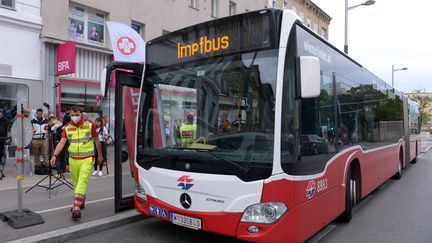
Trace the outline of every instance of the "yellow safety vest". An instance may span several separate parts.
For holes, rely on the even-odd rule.
[[[180,138],[181,146],[183,147],[187,147],[193,143],[196,139],[196,133],[197,127],[196,129],[196,124],[185,124],[180,127]]]
[[[69,149],[68,147],[69,156],[76,158],[83,158],[95,155],[94,146],[94,141],[92,137],[92,122],[86,121],[78,127],[70,123],[66,128],[66,133],[69,143]]]

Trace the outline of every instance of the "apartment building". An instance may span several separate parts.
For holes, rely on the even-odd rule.
[[[42,21],[40,13],[41,0],[0,0],[0,54],[0,110],[3,111],[8,118],[13,118],[14,108],[19,103],[23,103],[24,106],[34,109],[42,105],[42,97],[43,83],[41,77],[41,47],[39,37],[42,26]]]
[[[310,0],[267,0],[267,7],[274,7],[284,9],[290,9],[296,13],[301,18],[305,25],[306,25],[314,31],[323,37],[328,40],[329,38],[329,26],[331,19],[331,17],[319,7],[314,3]]]
[[[147,41],[161,35],[187,26],[217,18],[270,7],[280,7],[279,3],[268,5],[269,1],[265,0],[124,0],[42,0],[41,12],[43,23],[41,38],[43,55],[42,59],[44,87],[44,101],[55,105],[59,116],[71,105],[81,105],[91,118],[97,116],[101,111],[105,113],[113,110],[113,95],[109,95],[110,102],[103,102],[102,108],[98,100],[99,90],[99,81],[103,67],[112,61],[112,52],[106,26],[106,21],[115,21],[127,24],[136,30]],[[291,0],[287,7],[291,9],[297,5],[297,12],[304,11],[305,20],[311,19],[312,29],[316,23],[327,31],[330,17],[326,23],[319,15],[322,11],[311,2],[307,0],[308,6],[303,1]],[[325,32],[326,38],[329,33]]]

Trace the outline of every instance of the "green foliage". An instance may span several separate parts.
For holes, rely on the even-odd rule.
[[[421,109],[420,114],[422,123],[425,124],[429,122],[430,120],[430,115],[426,112],[422,110]]]
[[[423,96],[417,95],[418,96],[414,96],[411,98],[419,104],[419,105],[421,120],[423,124],[424,124],[428,123],[431,119],[430,115],[426,110],[426,109],[430,104],[432,100],[431,98],[427,96]]]

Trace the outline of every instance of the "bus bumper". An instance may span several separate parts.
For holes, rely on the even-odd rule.
[[[202,230],[212,232],[219,234],[235,237],[238,223],[243,213],[221,212],[196,212],[184,210],[167,204],[162,201],[158,199],[147,196],[147,201],[144,200],[134,195],[134,204],[137,211],[144,214],[166,221],[171,222],[170,217],[171,213],[179,214],[190,217],[201,219],[202,225]],[[154,208],[159,208],[160,212],[164,211],[169,215],[162,215],[162,213],[157,214],[155,213],[150,213],[150,209],[151,205]]]
[[[244,223],[240,222],[242,212],[234,213],[236,212],[196,212],[184,210],[167,204],[160,200],[147,195],[147,200],[144,200],[134,195],[134,203],[137,211],[146,215],[170,222],[169,214],[174,213],[201,219],[202,223],[202,230],[210,232],[224,235],[239,238],[239,239],[254,242],[291,242],[290,237],[291,230],[287,229],[288,228],[283,229],[283,225],[285,225],[286,218],[285,216],[275,224],[262,224]],[[163,214],[150,213],[150,209],[151,205],[154,208],[158,207],[161,211],[165,209],[169,216],[161,215]],[[257,226],[260,231],[257,233],[250,233],[247,229],[251,226]]]

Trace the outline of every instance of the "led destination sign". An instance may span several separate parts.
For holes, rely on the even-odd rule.
[[[212,52],[215,52],[229,48],[229,37],[227,36],[219,37],[211,39],[210,39],[206,36],[202,36],[204,37],[201,37],[199,42],[183,45],[179,42],[177,48],[178,56],[177,56],[179,59],[184,57],[193,56],[197,53],[204,54]]]
[[[278,31],[274,28],[279,28],[280,16],[272,10],[263,10],[242,15],[232,16],[203,23],[173,32],[148,42],[147,51],[147,63],[156,67],[160,67],[180,63],[185,63],[200,59],[211,58],[217,56],[252,52],[260,50],[278,48],[279,40]]]

